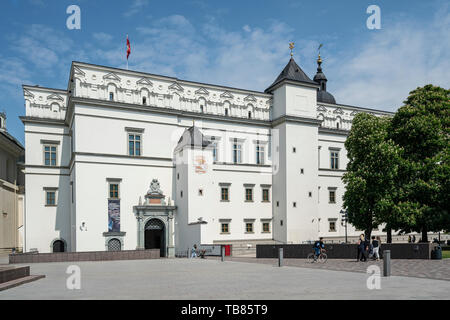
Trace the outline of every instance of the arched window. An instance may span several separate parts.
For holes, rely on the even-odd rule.
[[[121,251],[121,243],[119,239],[114,238],[108,241],[108,251]]]
[[[199,106],[200,112],[204,113],[205,111],[206,113],[206,100],[202,97],[200,98],[199,99]]]
[[[248,111],[248,118],[251,119],[252,117],[252,112],[250,111]]]
[[[110,101],[114,101],[114,94],[115,93],[111,92],[109,94],[109,99]]]
[[[142,99],[142,104],[145,105],[147,104],[147,99],[148,98],[144,97]]]
[[[61,240],[55,240],[52,245],[52,251],[55,252],[65,252],[65,245],[63,241]]]

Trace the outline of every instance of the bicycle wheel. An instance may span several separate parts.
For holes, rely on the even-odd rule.
[[[314,263],[315,254],[313,253],[309,253],[307,257],[307,262],[310,263]]]
[[[327,255],[325,253],[321,253],[323,254],[320,254],[319,258],[319,262],[321,263],[325,263],[327,260]]]

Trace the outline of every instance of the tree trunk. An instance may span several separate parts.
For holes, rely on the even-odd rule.
[[[392,243],[392,229],[389,227],[388,226],[386,231],[387,233],[387,243]]]
[[[370,228],[371,229],[366,229],[365,232],[365,239],[369,241],[370,241],[370,240],[372,229]]]
[[[428,242],[427,228],[428,227],[424,226],[422,228],[422,237],[421,242]]]

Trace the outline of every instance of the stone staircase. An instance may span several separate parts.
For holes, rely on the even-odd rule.
[[[214,241],[214,244],[232,245],[232,257],[256,257],[256,244],[277,244],[278,242],[274,240],[269,239],[267,240],[243,240],[221,241]]]

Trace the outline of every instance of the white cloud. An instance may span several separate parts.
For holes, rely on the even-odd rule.
[[[138,13],[142,10],[149,4],[149,0],[134,0],[131,6],[130,7],[124,14],[125,17],[130,17]]]
[[[375,31],[360,48],[353,48],[344,55],[337,57],[324,69],[329,81],[329,87],[338,102],[354,105],[393,111],[400,107],[410,92],[417,87],[430,83],[448,88],[450,81],[450,33],[450,14],[448,5],[444,5],[437,12],[433,20],[426,24],[418,24],[413,21],[403,20],[391,25],[383,26],[381,30]]]

